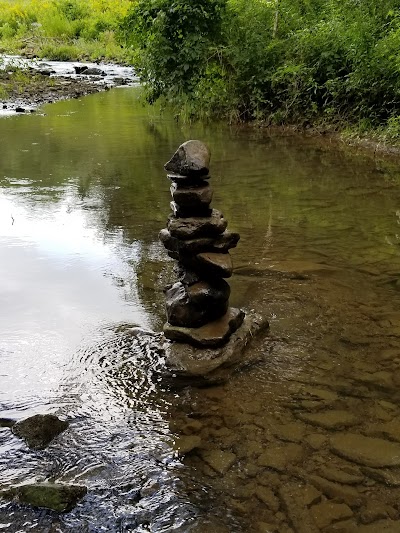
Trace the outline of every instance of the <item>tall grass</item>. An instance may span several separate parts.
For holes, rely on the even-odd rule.
[[[132,2],[131,0],[1,0],[0,5],[0,49],[4,52],[13,52],[53,59],[88,59],[95,60],[106,59],[122,61],[129,61],[129,55],[127,50],[121,46],[116,37],[121,20],[125,17]]]

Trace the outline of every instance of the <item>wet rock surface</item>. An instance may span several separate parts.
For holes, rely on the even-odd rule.
[[[84,497],[87,492],[87,488],[80,485],[76,485],[56,483],[33,483],[12,487],[0,492],[0,497],[7,499],[11,499],[22,504],[27,504],[35,507],[46,508],[58,512],[67,512],[74,508],[78,501]]]
[[[211,154],[207,146],[200,141],[192,140],[184,143],[180,146],[170,160],[165,165],[165,169],[178,175],[189,176],[204,176],[208,174]]]
[[[177,260],[180,281],[165,290],[167,322],[164,326],[164,334],[169,340],[199,347],[216,348],[228,342],[229,338],[242,324],[245,315],[241,309],[229,308],[230,287],[222,278],[230,277],[233,271],[233,266],[228,250],[236,245],[240,235],[226,232],[227,222],[219,211],[208,208],[212,198],[212,191],[207,181],[211,154],[207,146],[199,140],[190,140],[180,146],[171,159],[163,166],[167,171],[174,172],[167,177],[172,181],[171,192],[174,201],[170,204],[174,212],[168,219],[166,229],[161,230],[159,237],[171,257]],[[206,208],[209,212],[204,216],[198,216],[198,210]],[[195,282],[191,282],[193,275],[197,278]]]
[[[203,483],[212,487],[242,525],[237,531],[269,531],[302,533],[400,531],[400,489],[399,444],[397,440],[397,424],[400,396],[391,388],[383,389],[380,371],[378,381],[368,380],[368,386],[356,384],[357,368],[376,376],[378,367],[388,368],[400,352],[388,350],[383,341],[381,346],[388,358],[373,364],[355,358],[351,365],[343,362],[349,353],[357,354],[358,345],[343,343],[341,355],[332,358],[326,327],[341,331],[334,309],[318,323],[322,329],[315,333],[315,346],[320,347],[307,362],[300,362],[285,334],[286,325],[277,322],[268,337],[253,338],[251,353],[258,352],[259,362],[252,366],[250,373],[230,374],[230,380],[208,389],[192,389],[189,395],[181,393],[182,405],[202,425],[192,431],[201,438],[201,446],[184,458],[185,465],[199,472]],[[280,286],[298,315],[308,316],[307,307],[314,305],[319,309],[318,297],[313,304],[300,287],[305,280],[283,277]],[[224,450],[237,456],[226,471],[218,472],[205,460],[213,450],[216,457]],[[255,398],[249,383],[250,376],[268,380],[272,369],[275,373],[263,395]],[[271,278],[261,282],[255,281],[254,295],[266,288]],[[337,290],[338,301],[346,297],[347,287]],[[179,416],[173,415],[175,431],[180,431]],[[290,370],[285,380],[281,379],[283,367]],[[312,327],[301,333],[310,339]],[[370,352],[375,355],[377,346],[374,342]],[[298,321],[299,333],[305,322]],[[322,323],[329,316],[329,325]],[[291,288],[282,288],[288,282]],[[294,370],[299,363],[302,369]],[[256,307],[256,295],[252,303]]]
[[[60,420],[57,416],[49,414],[43,415],[38,414],[18,422],[12,426],[12,432],[18,437],[24,439],[28,446],[33,449],[42,449],[49,445],[52,440],[68,428],[69,425],[67,421]]]
[[[138,82],[132,69],[115,65],[105,65],[99,66],[91,63],[81,64],[66,62],[50,61],[45,63],[36,60],[30,60],[17,56],[2,56],[0,64],[0,88],[3,88],[6,95],[0,103],[0,116],[18,113],[23,114],[35,112],[38,107],[44,104],[66,99],[75,98],[102,91],[121,85],[131,85]],[[26,80],[22,83],[15,74],[15,68],[22,69]]]

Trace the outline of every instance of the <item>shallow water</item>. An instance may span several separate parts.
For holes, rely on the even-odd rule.
[[[400,292],[400,206],[399,167],[343,152],[309,138],[269,136],[253,130],[215,125],[179,126],[173,118],[138,104],[138,89],[119,89],[45,107],[45,115],[11,117],[0,121],[1,164],[0,168],[0,417],[22,418],[47,411],[68,418],[71,427],[42,452],[31,451],[5,427],[0,429],[0,484],[4,486],[36,479],[86,484],[90,493],[72,512],[62,515],[3,502],[0,506],[0,529],[7,531],[153,531],[239,532],[400,531],[400,461],[385,456],[386,443],[400,443]],[[169,185],[162,166],[182,141],[200,137],[212,147],[213,206],[221,210],[242,241],[232,253],[236,269],[232,282],[232,304],[260,312],[270,320],[270,331],[251,345],[258,362],[215,388],[170,389],[158,378],[163,356],[145,334],[128,329],[133,326],[159,331],[164,320],[162,287],[173,279],[172,264],[156,238],[169,213]],[[172,445],[179,436],[199,434],[202,447],[184,458],[177,457]],[[338,451],[337,435],[351,439],[354,434],[380,439],[364,441],[367,451],[361,454],[352,440]],[[373,456],[377,448],[391,465],[388,472]]]

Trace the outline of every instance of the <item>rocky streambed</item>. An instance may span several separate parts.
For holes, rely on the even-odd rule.
[[[76,98],[120,86],[133,86],[139,82],[132,68],[121,65],[74,62],[52,61],[42,61],[31,59],[25,59],[18,56],[0,56],[0,116],[34,112],[41,105],[64,99]]]

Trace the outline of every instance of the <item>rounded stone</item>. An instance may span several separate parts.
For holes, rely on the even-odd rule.
[[[202,142],[198,140],[190,140],[179,146],[179,147],[172,157],[164,166],[165,170],[179,175],[188,176],[194,175],[199,176],[203,176],[208,174],[211,154],[209,148]]]
[[[202,281],[186,287],[182,282],[176,283],[166,291],[166,307],[167,319],[170,324],[174,326],[187,327],[200,327],[209,322],[215,320],[225,314],[228,308],[228,303],[230,292],[230,288],[228,284],[222,280],[219,280],[213,284]]]
[[[58,435],[68,428],[68,422],[61,420],[56,416],[51,414],[42,415],[38,414],[18,422],[12,426],[12,431],[16,436],[24,439],[29,447],[33,449],[43,449]]]

